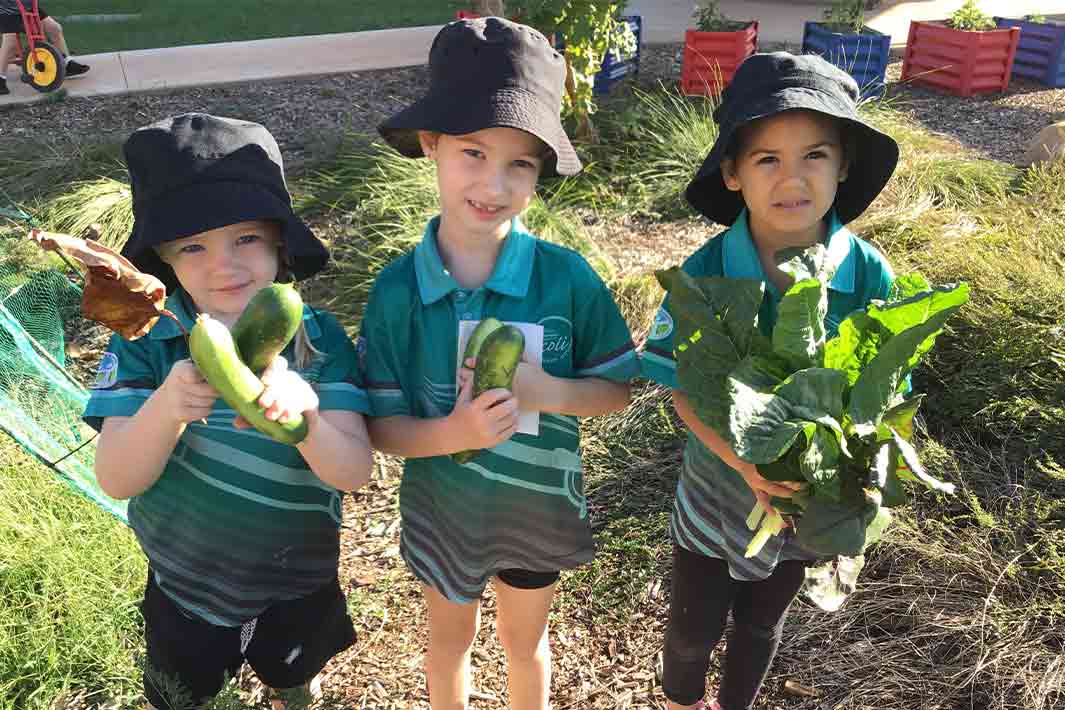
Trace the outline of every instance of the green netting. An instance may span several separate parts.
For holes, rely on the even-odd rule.
[[[77,490],[126,523],[126,503],[110,499],[97,486],[93,470],[95,450],[95,432],[80,420],[88,396],[85,379],[92,373],[77,372],[66,352],[70,334],[88,326],[80,317],[81,289],[68,276],[64,268],[55,266],[44,259],[28,259],[14,253],[17,249],[13,240],[5,239],[0,242],[0,369],[0,428]]]

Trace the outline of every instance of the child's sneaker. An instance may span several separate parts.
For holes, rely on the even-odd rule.
[[[65,73],[67,77],[75,77],[84,74],[89,71],[90,67],[75,60],[71,59],[67,61]]]
[[[5,95],[10,94],[10,90],[7,85],[6,78],[0,77],[0,95]]]

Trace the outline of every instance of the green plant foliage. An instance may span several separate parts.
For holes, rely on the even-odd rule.
[[[836,0],[833,5],[824,11],[822,25],[834,32],[853,34],[861,34],[864,27],[865,0]]]
[[[760,282],[719,277],[691,278],[676,268],[656,273],[669,294],[677,331],[678,378],[699,418],[729,442],[740,459],[755,464],[769,480],[806,482],[808,487],[788,503],[780,502],[782,510],[803,513],[795,523],[798,540],[808,549],[827,556],[856,556],[879,538],[892,519],[887,509],[909,502],[899,481],[917,482],[931,489],[952,493],[953,487],[927,474],[909,440],[920,397],[906,399],[909,374],[933,344],[946,322],[970,297],[967,284],[930,289],[922,276],[902,276],[891,302],[876,301],[844,320],[836,337],[826,338],[827,286],[837,265],[829,262],[824,246],[819,244],[797,253],[778,253],[781,269],[796,279],[781,300],[778,319],[768,339],[758,332],[757,316],[763,293]],[[747,553],[751,555],[783,526],[773,515],[767,516]],[[758,524],[760,507],[756,505],[748,524]]]
[[[718,0],[700,0],[695,9],[694,17],[697,31],[706,32],[728,32],[741,30],[747,27],[751,22],[737,21],[727,18],[718,7]]]
[[[974,0],[968,0],[963,6],[953,13],[948,21],[949,26],[955,29],[970,31],[980,31],[994,29],[996,25],[993,19],[981,11]]]
[[[574,116],[578,123],[578,133],[583,137],[591,137],[590,117],[597,110],[593,91],[594,77],[601,67],[604,56],[611,50],[621,56],[630,55],[635,51],[635,37],[626,23],[618,18],[624,2],[604,2],[600,0],[514,0],[508,4],[507,10],[522,22],[538,29],[549,37],[564,40],[564,52],[569,70],[564,110]]]

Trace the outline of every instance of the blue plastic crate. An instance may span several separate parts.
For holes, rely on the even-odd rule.
[[[1059,88],[1065,87],[1065,25],[1052,23],[1039,23],[996,17],[995,21],[999,28],[1019,27],[1021,32],[1012,70],[1012,77],[1021,77],[1038,81],[1050,87]]]
[[[606,95],[616,83],[628,76],[635,75],[639,70],[642,42],[642,17],[638,15],[620,16],[620,20],[626,22],[636,39],[636,51],[623,57],[616,56],[614,52],[607,52],[600,69],[593,78],[593,94],[598,95]],[[556,49],[562,51],[565,47],[564,37],[558,36],[555,43]]]
[[[805,22],[802,53],[817,54],[844,70],[856,80],[863,98],[882,95],[886,88],[886,69],[890,56],[891,37],[869,28],[862,34],[847,34],[830,31],[819,22]]]
[[[604,58],[600,71],[595,76],[593,89],[594,95],[606,95],[616,83],[624,78],[638,73],[641,53],[642,39],[642,17],[638,15],[621,16],[622,21],[626,22],[636,39],[636,48],[634,52],[628,55],[619,57],[613,52],[608,52]]]

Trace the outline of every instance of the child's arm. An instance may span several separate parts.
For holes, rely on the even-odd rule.
[[[471,449],[491,448],[510,438],[516,430],[518,422],[517,399],[506,389],[493,389],[485,392],[475,400],[472,399],[472,378],[460,379],[460,387],[454,409],[446,417],[420,418],[407,415],[397,415],[369,419],[368,428],[375,448],[384,452],[409,458],[429,457],[449,454]]]
[[[188,423],[208,417],[218,394],[202,377],[190,360],[176,362],[167,377],[132,417],[106,416],[101,429],[95,459],[95,473],[101,489],[115,499],[124,499],[141,494],[153,485],[162,473],[175,446]]]
[[[766,479],[760,475],[755,464],[748,463],[738,458],[730,445],[716,432],[700,420],[692,408],[687,397],[682,391],[674,389],[672,393],[675,408],[682,420],[706,447],[742,476],[754,493],[757,501],[768,511],[775,510],[770,504],[770,497],[790,498],[795,491],[805,487],[800,483],[774,482]]]
[[[352,491],[368,482],[373,466],[372,450],[363,417],[357,412],[345,410],[319,410],[319,399],[317,393],[298,373],[287,370],[287,361],[279,357],[264,371],[262,378],[265,388],[258,401],[267,419],[285,422],[302,414],[308,424],[308,435],[296,446],[312,471],[319,479],[339,490]],[[240,417],[234,424],[242,429],[250,426]]]
[[[514,379],[514,393],[522,410],[544,412],[585,417],[601,415],[624,409],[631,402],[631,388],[628,382],[618,382],[596,377],[574,378],[562,378],[553,376],[534,364],[521,362]],[[472,359],[466,362],[469,368],[476,362]]]

